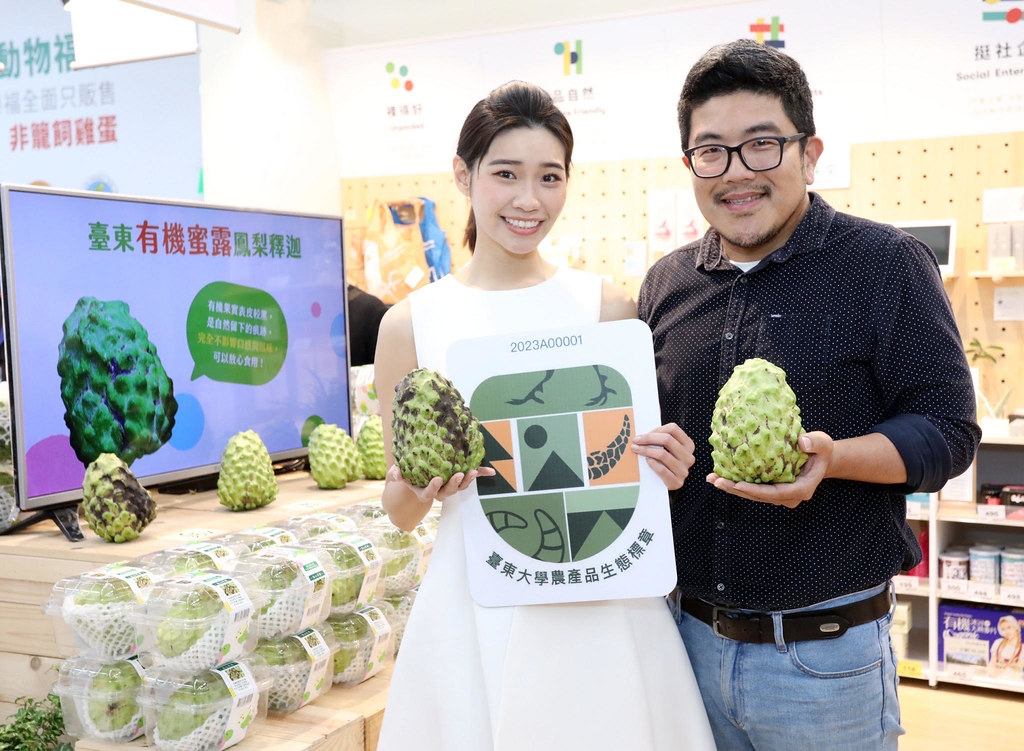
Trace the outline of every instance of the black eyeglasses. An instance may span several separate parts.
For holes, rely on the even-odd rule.
[[[789,143],[802,140],[807,137],[803,132],[788,137],[774,136],[759,136],[743,142],[736,146],[728,146],[721,144],[705,144],[683,151],[695,176],[702,178],[715,178],[728,172],[733,152],[737,153],[746,168],[755,172],[772,170],[781,164],[784,146]]]

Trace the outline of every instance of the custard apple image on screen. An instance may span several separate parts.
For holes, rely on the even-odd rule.
[[[149,493],[138,481],[125,463],[114,454],[104,453],[88,465],[83,482],[83,499],[81,507],[85,518],[93,532],[108,542],[120,543],[136,539],[145,528],[156,516],[156,504]]]
[[[435,476],[446,482],[455,474],[470,471],[479,467],[484,455],[484,442],[477,419],[466,406],[462,396],[451,382],[438,372],[428,369],[416,369],[407,374],[396,387],[392,415],[393,453],[403,478],[416,487],[426,487]]]
[[[65,407],[64,421],[70,432],[70,442],[79,460],[86,466],[102,453],[115,453],[129,466],[139,457],[157,451],[171,436],[177,410],[172,381],[167,374],[145,328],[130,314],[129,307],[124,301],[100,301],[92,297],[81,297],[63,325],[63,337],[59,345],[57,368],[61,381],[61,397]]]
[[[737,366],[720,391],[713,413],[710,440],[715,473],[731,481],[769,484],[793,482],[799,474],[808,457],[796,444],[802,432],[800,413],[793,390],[787,384],[785,371],[766,360],[754,357]]]
[[[550,563],[577,562],[602,552],[617,540],[632,518],[639,496],[639,466],[637,456],[627,449],[636,432],[631,391],[623,375],[603,364],[496,376],[484,380],[472,394],[470,407],[480,420],[485,444],[485,466],[494,468],[496,475],[477,479],[477,486],[484,512],[494,531],[510,546],[531,558]]]

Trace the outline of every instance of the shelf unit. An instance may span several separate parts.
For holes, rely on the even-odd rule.
[[[939,616],[940,602],[951,600],[972,604],[985,604],[1024,608],[1024,588],[1010,588],[967,581],[943,581],[939,575],[939,555],[949,544],[985,542],[1024,546],[1024,508],[1017,514],[1012,507],[977,504],[973,502],[982,481],[1007,484],[1024,483],[1024,438],[1011,437],[983,438],[974,464],[959,480],[960,491],[969,488],[971,500],[950,501],[942,499],[942,493],[930,494],[926,500],[908,499],[907,517],[915,531],[927,526],[929,543],[927,577],[900,575],[893,580],[898,599],[910,598],[913,621],[906,656],[897,664],[900,677],[923,679],[933,686],[944,682],[1024,693],[1024,674],[1017,680],[992,679],[981,668],[956,664],[947,665],[939,660],[939,637],[942,626]]]

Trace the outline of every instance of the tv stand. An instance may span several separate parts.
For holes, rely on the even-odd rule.
[[[48,519],[52,520],[70,542],[82,541],[84,536],[78,521],[78,501],[73,501],[43,509],[22,520],[17,522],[8,529],[0,534],[8,534]]]

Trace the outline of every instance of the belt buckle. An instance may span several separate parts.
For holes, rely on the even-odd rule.
[[[733,638],[723,633],[719,627],[720,619],[720,614],[726,613],[729,614],[737,614],[741,611],[715,605],[717,606],[713,606],[712,617],[712,625],[714,634],[719,637],[729,639]]]

